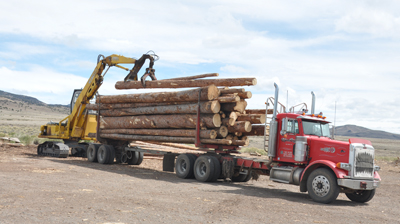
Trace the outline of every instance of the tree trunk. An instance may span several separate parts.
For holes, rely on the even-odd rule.
[[[162,79],[165,80],[190,80],[202,78],[211,77],[217,77],[220,75],[217,73],[208,73],[206,74],[196,75],[194,76],[180,77],[168,79]],[[161,81],[160,79],[159,81]]]
[[[228,79],[208,79],[186,80],[162,80],[146,81],[146,87],[143,87],[141,81],[128,81],[124,82],[119,80],[115,85],[115,89],[132,89],[155,88],[178,88],[199,87],[203,87],[208,86],[213,84],[217,86],[249,86],[256,85],[257,82],[255,78],[232,78]]]
[[[224,87],[226,88],[219,88],[221,94],[229,94],[238,93],[245,92],[245,89],[243,88],[230,88]]]
[[[233,126],[235,122],[236,121],[232,118],[224,118],[221,120],[221,124],[227,127],[229,126]]]
[[[263,125],[252,125],[252,130],[249,132],[244,134],[247,136],[264,136],[264,134],[265,126]]]
[[[120,103],[100,104],[87,104],[86,109],[91,110],[98,110],[100,107],[100,110],[116,109],[125,108],[130,108],[149,107],[159,106],[172,105],[177,105],[193,103],[194,102],[160,102],[156,103]],[[204,102],[208,102],[206,101],[201,101]]]
[[[229,132],[231,133],[238,132],[250,132],[252,130],[252,126],[250,122],[248,121],[236,121],[233,126],[229,126],[227,127]]]
[[[249,110],[245,110],[246,114],[265,114],[266,110],[267,109],[247,109]],[[266,114],[273,114],[273,109],[268,109],[268,113]]]
[[[198,108],[198,104],[193,103],[193,104],[170,105],[162,106],[149,107],[133,108],[125,108],[110,110],[100,110],[100,115],[105,116],[115,117],[120,116],[139,115],[160,114],[188,114],[193,113],[191,114],[197,113]],[[206,101],[200,103],[200,111],[202,114],[217,113],[220,111],[220,105],[218,101]]]
[[[115,134],[100,134],[101,139],[102,138],[115,140],[134,141],[154,141],[182,143],[192,143],[196,142],[194,137],[181,137],[161,136],[141,135],[137,135]],[[231,140],[221,139],[200,139],[201,143],[206,144],[216,144],[231,145],[232,141]]]
[[[114,95],[102,96],[97,99],[97,103],[147,103],[170,102],[197,102],[199,99],[199,89],[193,89],[189,90],[176,92],[164,92],[146,93],[134,94]],[[200,101],[208,101],[213,100],[217,98],[219,94],[218,88],[214,85],[209,86],[201,88]]]
[[[264,124],[266,119],[266,118],[265,114],[241,114],[239,115],[238,116],[237,121],[248,121],[253,124]]]
[[[240,97],[238,96],[221,96],[216,99],[221,103],[228,103],[240,101]]]
[[[221,110],[224,111],[228,112],[232,111],[236,111],[242,113],[244,112],[247,105],[247,102],[245,100],[241,100],[235,103],[225,103],[221,104]]]
[[[248,146],[249,144],[249,139],[245,140],[232,140],[232,145],[243,146]]]
[[[252,97],[252,93],[249,91],[244,92],[238,93],[238,96],[242,99],[250,99]]]
[[[115,117],[100,117],[100,129],[121,129],[144,128],[144,129],[151,128],[176,128],[180,129],[185,128],[196,128],[197,115],[193,114],[179,114],[175,115],[147,115],[137,116]],[[205,114],[200,116],[200,126],[210,128],[221,127],[221,119],[219,114]]]
[[[222,125],[220,128],[213,129],[217,132],[217,137],[221,138],[225,138],[228,134],[228,130],[227,127]]]
[[[184,137],[195,137],[196,135],[196,130],[190,129],[100,129],[100,133],[103,134],[120,134],[141,135],[146,135],[163,136]],[[217,136],[217,131],[215,130],[200,130],[200,138],[209,139],[215,139]]]

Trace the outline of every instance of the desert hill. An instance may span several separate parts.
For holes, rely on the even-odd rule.
[[[391,139],[396,140],[400,140],[400,134],[395,134],[383,131],[373,130],[359,126],[353,125],[346,125],[342,126],[339,126],[335,128],[335,135],[342,136],[355,137],[370,138]]]

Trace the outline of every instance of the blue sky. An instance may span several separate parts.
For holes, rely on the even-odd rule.
[[[258,85],[246,88],[253,92],[253,98],[249,100],[249,108],[263,108],[265,99],[273,94],[273,83],[278,82],[281,92],[280,99],[286,105],[286,94],[289,93],[289,106],[302,102],[311,103],[311,91],[315,91],[317,98],[316,111],[322,111],[333,122],[335,101],[337,105],[336,125],[353,124],[400,134],[400,120],[395,115],[400,108],[399,74],[400,26],[400,2],[396,1],[265,1],[186,1],[4,1],[0,10],[0,90],[33,96],[47,103],[68,104],[73,90],[83,87],[95,66],[98,54],[108,55],[115,54],[138,58],[149,50],[155,51],[161,58],[155,63],[156,75],[160,79],[214,72],[218,72],[221,78],[238,77],[257,77]],[[127,72],[112,67],[99,91],[103,94],[136,93],[136,90],[120,91],[114,89],[115,82],[123,79]]]

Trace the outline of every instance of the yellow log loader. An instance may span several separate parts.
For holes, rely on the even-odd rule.
[[[68,156],[71,148],[71,155],[76,156],[86,156],[86,152],[88,145],[82,140],[91,140],[95,141],[97,138],[97,115],[86,109],[86,105],[93,99],[103,82],[103,79],[110,67],[114,66],[130,72],[123,80],[133,80],[137,81],[137,74],[147,59],[149,59],[149,66],[146,70],[145,74],[140,78],[144,86],[146,77],[150,76],[152,80],[156,80],[155,74],[155,70],[153,69],[154,61],[158,60],[158,56],[150,51],[138,59],[130,58],[114,54],[107,57],[99,55],[97,60],[97,64],[92,74],[83,89],[75,89],[70,104],[70,114],[59,122],[51,122],[41,126],[39,138],[58,139],[64,140],[63,142],[51,141],[47,141],[39,145],[37,149],[38,155],[43,155],[64,158]],[[134,64],[134,67],[130,70],[119,64]]]

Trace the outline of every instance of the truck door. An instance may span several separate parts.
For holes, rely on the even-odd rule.
[[[282,121],[281,126],[281,130],[279,134],[278,155],[277,154],[278,160],[286,162],[294,162],[294,149],[296,136],[299,135],[299,127],[298,122],[296,119],[284,118]],[[284,125],[285,121],[284,119],[288,119],[287,122],[287,126],[285,129]]]

